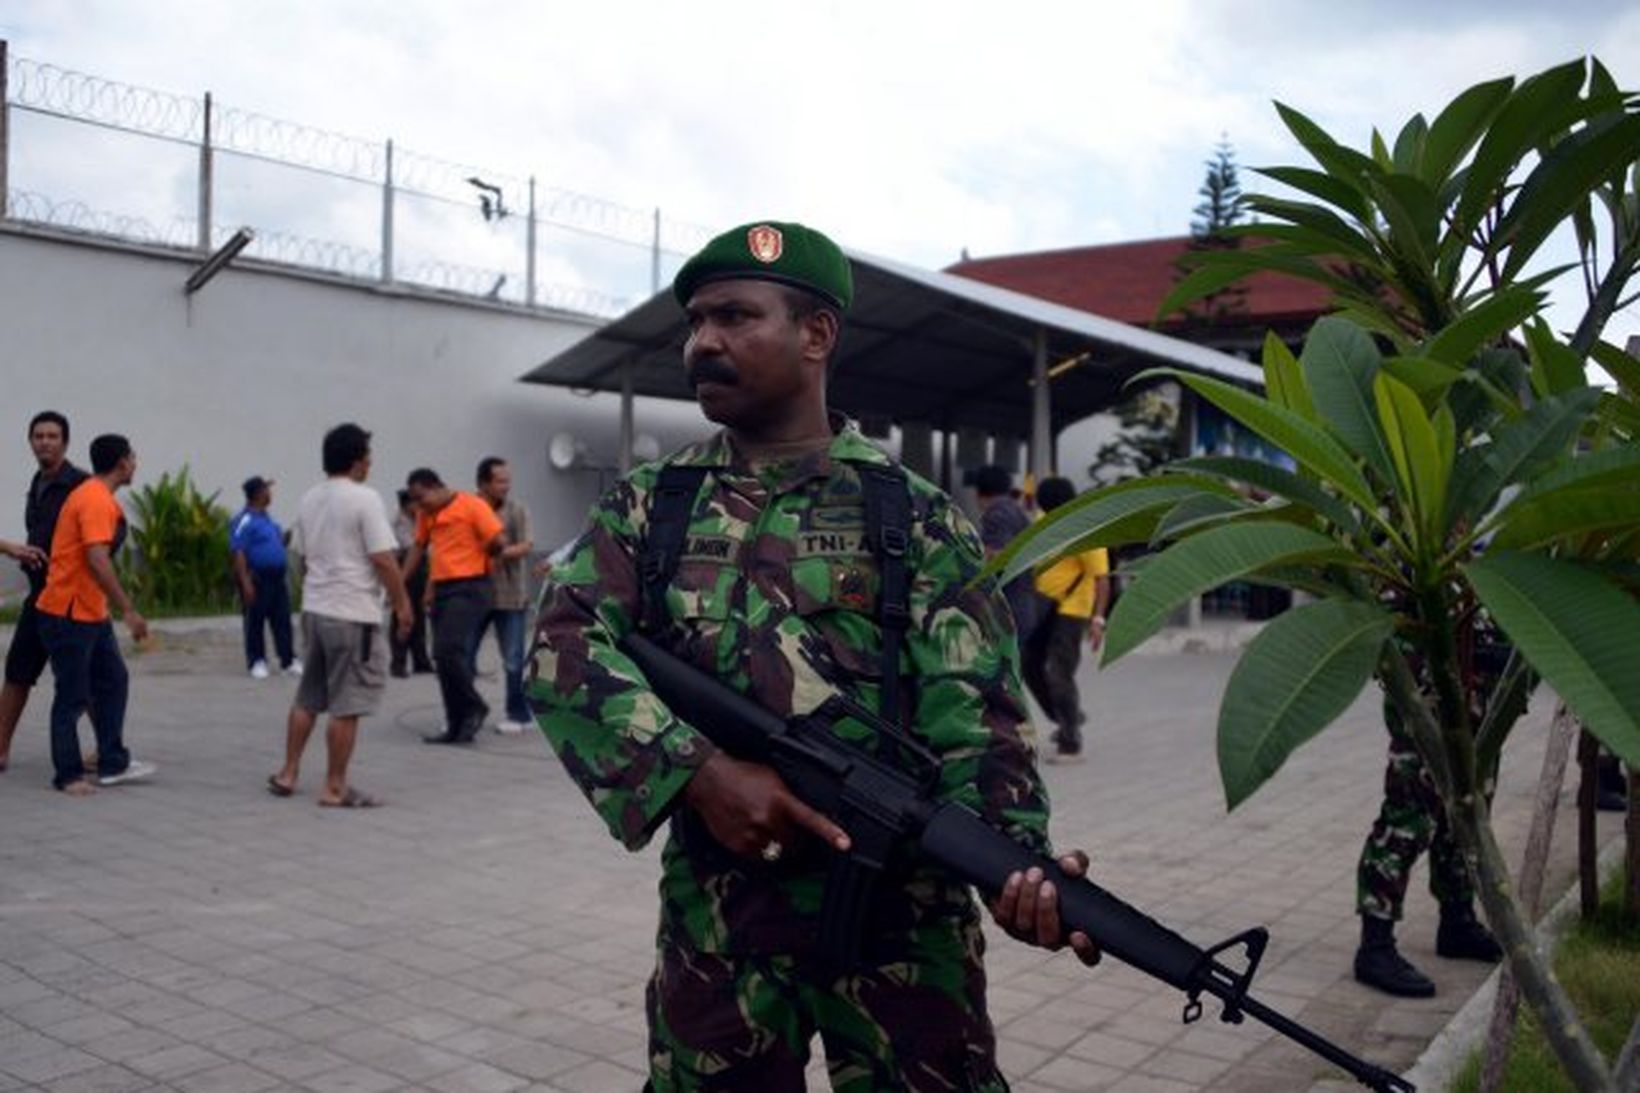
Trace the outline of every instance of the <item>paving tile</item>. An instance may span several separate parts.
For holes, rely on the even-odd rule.
[[[10,1075],[28,1082],[44,1084],[84,1071],[95,1069],[105,1065],[102,1060],[79,1049],[66,1047],[58,1050],[33,1054],[20,1058],[7,1058],[0,1066]]]
[[[459,1069],[429,1080],[426,1084],[429,1088],[446,1093],[512,1093],[529,1084],[527,1080],[483,1063],[471,1063]]]
[[[191,1073],[221,1065],[227,1060],[192,1044],[181,1044],[127,1060],[125,1066],[163,1082],[173,1082]]]
[[[392,809],[338,817],[311,807],[321,755],[309,749],[301,799],[275,802],[260,786],[279,758],[285,694],[244,678],[231,619],[223,643],[132,659],[134,722],[167,774],[150,792],[111,795],[42,827],[38,794],[0,794],[0,829],[41,832],[5,861],[5,882],[50,901],[49,915],[25,901],[0,902],[0,1088],[195,1088],[534,1089],[573,1093],[636,1089],[647,1066],[642,989],[652,969],[658,845],[632,856],[618,850],[540,740],[485,739],[463,755],[430,756],[416,736],[438,701],[432,679],[394,680],[356,758],[361,778],[391,797]],[[1098,762],[1044,772],[1055,795],[1055,841],[1091,849],[1099,882],[1195,941],[1206,944],[1262,921],[1273,935],[1254,993],[1375,1061],[1403,1068],[1488,970],[1433,959],[1434,908],[1415,884],[1404,929],[1408,953],[1441,975],[1434,1006],[1380,998],[1347,980],[1357,927],[1352,904],[1354,858],[1377,806],[1384,739],[1370,695],[1299,753],[1253,798],[1226,816],[1210,744],[1202,744],[1233,657],[1133,657],[1083,680]],[[1111,959],[1097,969],[1013,942],[990,929],[987,963],[1003,1068],[1019,1093],[1190,1087],[1221,1093],[1304,1093],[1326,1067],[1255,1026],[1179,1025],[1180,994]],[[1547,717],[1535,710],[1515,733],[1495,812],[1506,854],[1519,854]],[[43,711],[33,709],[14,755],[45,770]],[[43,1084],[10,1072],[30,1059],[41,1073],[72,1069]],[[1569,856],[1556,859],[1553,885],[1570,877]]]
[[[327,1071],[304,1079],[303,1086],[318,1093],[376,1093],[401,1088],[404,1084],[394,1076],[360,1064],[353,1064]]]
[[[241,1063],[231,1063],[226,1065],[196,1071],[172,1080],[174,1087],[182,1093],[261,1093],[282,1084],[279,1078]]]

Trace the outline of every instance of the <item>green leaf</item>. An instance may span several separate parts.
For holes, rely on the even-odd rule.
[[[1195,531],[1224,522],[1228,518],[1260,512],[1260,507],[1242,500],[1209,493],[1199,493],[1177,503],[1162,516],[1152,533],[1151,543],[1153,547]]]
[[[1261,195],[1254,195],[1247,198],[1245,203],[1249,209],[1307,229],[1320,241],[1324,241],[1321,253],[1334,253],[1340,256],[1377,264],[1379,256],[1369,240],[1335,213],[1320,205]],[[1250,235],[1268,234],[1268,224],[1248,225]]]
[[[1193,270],[1178,281],[1160,303],[1153,321],[1159,324],[1177,312],[1183,312],[1188,305],[1219,291],[1249,275],[1251,270],[1242,264],[1205,265]]]
[[[1591,353],[1595,360],[1630,398],[1640,399],[1640,360],[1609,343],[1597,341],[1592,348]]]
[[[1394,619],[1373,605],[1337,600],[1327,600],[1291,609],[1267,624],[1249,645],[1230,677],[1221,706],[1218,725],[1218,758],[1228,808],[1233,810],[1278,770],[1292,753],[1333,721],[1355,700],[1373,674],[1384,642],[1394,630]]]
[[[1453,229],[1466,236],[1474,232],[1483,212],[1498,198],[1517,164],[1540,144],[1547,135],[1569,124],[1568,104],[1576,104],[1585,73],[1582,59],[1557,66],[1522,81],[1508,96],[1493,115],[1468,170],[1465,187],[1452,216]]]
[[[1373,405],[1373,381],[1380,368],[1381,356],[1369,335],[1353,323],[1333,317],[1325,317],[1314,324],[1305,342],[1300,360],[1315,408],[1321,419],[1386,482],[1393,481],[1394,469]]]
[[[1466,567],[1466,574],[1482,603],[1534,668],[1543,677],[1586,727],[1633,768],[1640,766],[1640,662],[1634,636],[1640,633],[1640,603],[1584,565],[1543,556],[1507,551],[1493,551]]]
[[[993,576],[1005,583],[1042,562],[1081,549],[1148,541],[1156,520],[1167,510],[1184,498],[1208,491],[1234,497],[1234,491],[1212,478],[1172,474],[1157,478],[1136,479],[1081,494],[1019,533],[1006,548],[988,561],[975,580]],[[1129,518],[1149,513],[1150,520],[1139,527],[1127,522]],[[1117,531],[1132,538],[1114,538]]]
[[[1360,525],[1349,507],[1314,482],[1273,464],[1249,458],[1212,456],[1175,461],[1170,467],[1218,475],[1230,480],[1237,481],[1304,506],[1347,532],[1354,532]]]
[[[1304,382],[1299,362],[1274,331],[1267,331],[1264,342],[1262,359],[1267,394],[1271,401],[1292,411],[1313,423],[1317,420],[1316,411]]]
[[[1545,294],[1515,286],[1509,286],[1487,298],[1483,302],[1459,316],[1424,345],[1420,355],[1461,367],[1484,345],[1494,342],[1515,329],[1540,310],[1545,300]]]
[[[1602,422],[1631,439],[1640,438],[1640,407],[1633,402],[1607,393],[1602,395],[1596,411],[1597,416]]]
[[[1353,186],[1360,186],[1364,177],[1379,172],[1371,158],[1339,144],[1312,121],[1299,112],[1277,101],[1275,108],[1288,129],[1305,149],[1328,174]]]
[[[1499,420],[1515,421],[1523,416],[1522,393],[1529,388],[1529,371],[1520,353],[1513,349],[1483,349],[1465,371],[1462,383],[1451,390],[1448,400],[1461,433],[1475,435],[1490,431]]]
[[[1425,144],[1420,176],[1430,185],[1438,188],[1448,179],[1455,168],[1482,137],[1488,124],[1508,97],[1515,83],[1512,76],[1475,85],[1463,92],[1442,110],[1431,125]]]
[[[1498,229],[1495,241],[1508,245],[1509,253],[1501,276],[1512,279],[1534,255],[1552,231],[1588,200],[1588,194],[1614,172],[1633,162],[1640,147],[1640,113],[1601,127],[1591,126],[1558,143],[1539,163],[1522,185]]]
[[[1370,511],[1376,511],[1377,502],[1365,478],[1343,447],[1324,431],[1292,411],[1222,381],[1172,368],[1157,368],[1142,373],[1130,383],[1155,375],[1166,375],[1188,386],[1235,419],[1290,455],[1300,464],[1331,484],[1348,498]]]
[[[1528,501],[1518,501],[1508,507],[1493,542],[1495,549],[1529,549],[1598,532],[1626,534],[1630,530],[1640,527],[1640,489],[1613,486],[1604,488],[1564,489],[1547,493]]]
[[[1400,174],[1384,174],[1372,180],[1372,193],[1380,211],[1391,229],[1394,242],[1420,276],[1432,269],[1440,227],[1440,211],[1435,193],[1417,178]]]
[[[1155,633],[1173,609],[1193,596],[1266,567],[1300,562],[1347,565],[1357,562],[1357,556],[1323,534],[1284,523],[1268,522],[1243,522],[1213,528],[1179,541],[1152,560],[1132,586],[1126,590],[1111,613],[1103,660],[1108,665]]]
[[[1421,114],[1415,114],[1403,127],[1396,140],[1392,155],[1392,167],[1397,173],[1421,177],[1422,160],[1428,133],[1428,124]]]
[[[1631,443],[1586,453],[1565,460],[1533,481],[1517,498],[1517,503],[1565,489],[1591,489],[1640,481],[1640,444]]]
[[[1521,419],[1498,428],[1491,443],[1467,449],[1458,460],[1450,517],[1455,522],[1470,523],[1487,512],[1507,485],[1523,482],[1565,454],[1598,399],[1598,391],[1587,388],[1538,402]]]
[[[1412,388],[1426,405],[1431,407],[1440,400],[1451,386],[1464,378],[1465,372],[1460,368],[1424,357],[1398,356],[1385,359],[1382,364],[1382,370]]]
[[[1556,338],[1545,320],[1540,318],[1526,325],[1525,332],[1532,370],[1531,375],[1534,392],[1541,397],[1560,394],[1587,385],[1583,366],[1576,353]]]
[[[1401,485],[1401,490],[1420,531],[1419,540],[1428,543],[1438,542],[1445,537],[1437,526],[1443,510],[1447,481],[1441,472],[1442,463],[1435,428],[1417,395],[1410,387],[1381,372],[1374,384],[1375,398]]]
[[[1351,215],[1358,223],[1369,223],[1373,219],[1368,201],[1363,191],[1357,186],[1321,171],[1295,166],[1257,168],[1257,173],[1315,197]]]

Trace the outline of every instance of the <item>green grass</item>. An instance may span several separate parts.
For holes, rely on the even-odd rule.
[[[1554,970],[1589,1028],[1591,1037],[1610,1062],[1615,1059],[1640,1011],[1640,920],[1624,917],[1621,910],[1621,869],[1605,887],[1595,920],[1578,923],[1563,937],[1554,957]],[[1573,1089],[1523,1004],[1502,1089],[1506,1093],[1572,1093]],[[1478,1086],[1481,1058],[1478,1050],[1451,1085],[1452,1093],[1473,1093]]]

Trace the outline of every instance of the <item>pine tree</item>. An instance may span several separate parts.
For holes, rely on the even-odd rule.
[[[1198,193],[1204,200],[1193,209],[1196,219],[1191,222],[1191,234],[1194,241],[1204,243],[1211,240],[1221,243],[1229,242],[1223,232],[1243,219],[1244,211],[1232,146],[1226,138],[1221,138],[1213,158],[1206,163],[1207,175]]]
[[[1240,238],[1227,232],[1245,217],[1232,144],[1222,136],[1211,159],[1206,162],[1206,177],[1198,192],[1202,200],[1194,209],[1189,249],[1193,251],[1238,248]],[[1246,286],[1239,282],[1233,286],[1204,297],[1185,312],[1196,325],[1211,326],[1229,316],[1246,310]],[[1178,273],[1182,277],[1191,267],[1181,262]]]

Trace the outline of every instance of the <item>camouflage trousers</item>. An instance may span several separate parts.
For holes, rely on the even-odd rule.
[[[1358,866],[1357,913],[1363,916],[1399,921],[1413,865],[1426,848],[1430,855],[1430,892],[1440,902],[1468,902],[1474,898],[1473,881],[1455,840],[1433,780],[1393,706],[1386,700],[1383,712],[1390,739],[1381,810],[1363,846]]]
[[[749,1090],[783,1093],[802,1090],[813,1036],[821,1036],[831,1088],[839,1093],[883,1091],[1006,1093],[1008,1086],[996,1068],[994,1032],[984,1005],[983,938],[977,923],[919,937],[900,957],[832,978],[801,957],[701,953],[662,943],[646,999],[650,1033],[650,1089],[656,1093],[738,1093]]]

